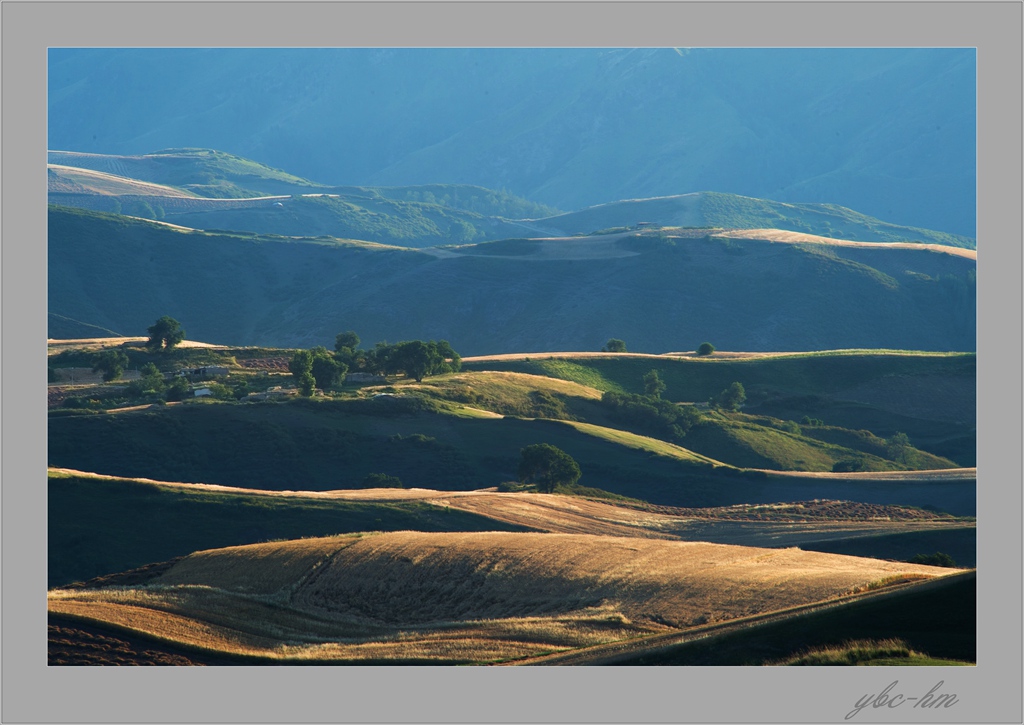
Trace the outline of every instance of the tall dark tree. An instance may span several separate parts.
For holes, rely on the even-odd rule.
[[[551,492],[559,485],[573,485],[581,478],[581,471],[576,461],[561,449],[549,444],[542,443],[527,446],[522,449],[518,473],[519,480],[525,483],[535,483],[540,491]]]
[[[438,370],[440,373],[447,372],[458,372],[461,368],[461,356],[453,349],[448,341],[444,340],[440,340],[435,343],[438,354],[440,355],[447,369]]]
[[[345,363],[338,361],[325,347],[317,347],[310,351],[312,356],[310,372],[315,380],[316,387],[326,391],[339,383],[347,371],[348,367]]]
[[[289,362],[289,369],[292,374],[301,395],[307,397],[311,396],[315,387],[315,379],[312,374],[313,358],[312,352],[308,350],[298,350]]]
[[[340,353],[346,351],[354,352],[359,347],[360,339],[354,331],[347,331],[336,334],[335,345],[335,351]]]
[[[92,368],[93,372],[103,372],[103,381],[108,382],[119,379],[129,363],[129,358],[123,351],[109,349],[100,354]]]
[[[185,331],[178,321],[168,316],[163,316],[147,329],[149,336],[145,346],[152,351],[170,350],[185,339]]]
[[[393,359],[395,367],[419,382],[427,375],[431,373],[443,360],[434,344],[417,340],[398,343]]]
[[[665,392],[666,386],[661,379],[656,369],[652,369],[643,376],[644,389],[645,395],[655,398],[660,398],[661,393]]]
[[[906,463],[911,446],[909,438],[904,432],[897,432],[886,441],[887,457],[891,460],[901,463]]]

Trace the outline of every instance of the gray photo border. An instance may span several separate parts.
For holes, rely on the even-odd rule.
[[[959,697],[955,707],[940,711],[865,709],[853,722],[1021,722],[1022,327],[1021,174],[1022,5],[1018,2],[378,2],[374,3],[188,2],[7,2],[0,6],[2,25],[2,442],[2,722],[765,722],[841,722],[856,700],[897,680],[905,691],[926,691],[940,680]],[[45,355],[46,301],[45,177],[42,173],[46,147],[46,50],[47,46],[241,46],[947,46],[978,48],[979,430],[979,657],[975,668],[913,668],[885,671],[874,668],[306,668],[103,668],[46,666],[45,413],[41,359]]]

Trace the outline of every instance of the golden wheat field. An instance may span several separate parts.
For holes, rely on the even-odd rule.
[[[193,553],[144,586],[50,591],[49,608],[52,612],[75,615],[186,646],[284,660],[483,662],[505,661],[740,618],[836,598],[880,584],[949,574],[949,569],[789,549],[770,549],[706,543],[578,534],[394,532],[276,542]]]

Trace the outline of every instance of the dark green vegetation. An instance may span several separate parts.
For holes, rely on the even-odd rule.
[[[83,323],[117,331],[143,330],[162,314],[183,321],[193,339],[290,347],[332,344],[336,333],[357,319],[361,335],[370,343],[388,339],[446,339],[464,355],[563,349],[594,350],[618,330],[629,330],[630,350],[646,353],[693,349],[696,340],[714,338],[720,349],[747,350],[831,349],[857,347],[971,351],[975,346],[975,261],[964,257],[918,250],[852,248],[677,237],[638,253],[624,249],[610,257],[570,258],[537,254],[489,256],[391,248],[332,239],[292,239],[234,233],[183,232],[162,225],[91,212],[51,207],[49,218],[50,337],[58,338],[79,332]],[[718,393],[731,379],[702,397]]]
[[[842,647],[851,640],[880,640],[898,638],[913,650],[929,657],[966,662],[975,662],[976,574],[972,572],[935,582],[916,591],[912,588],[889,597],[857,602],[777,622],[754,626],[739,631],[682,644],[662,653],[643,656],[621,664],[646,665],[753,665],[774,664],[798,657],[810,650],[828,647]],[[923,658],[914,664],[942,664]]]
[[[113,153],[145,153],[161,147],[200,146],[222,149],[328,184],[401,185],[456,181],[501,189],[568,210],[611,201],[716,189],[788,202],[834,202],[901,223],[973,236],[975,197],[975,57],[972,49],[443,49],[67,49],[50,50],[48,83],[48,148]],[[274,80],[267,83],[266,68],[274,67]],[[132,104],[125,106],[126,89],[132,89]]]
[[[362,502],[325,499],[272,497],[219,491],[197,491],[133,481],[100,479],[51,473],[48,480],[48,586],[53,587],[120,572],[205,549],[269,541],[364,531],[479,531],[524,529],[473,514],[412,501],[384,502]]]

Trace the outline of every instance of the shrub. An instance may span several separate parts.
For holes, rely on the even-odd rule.
[[[832,472],[853,472],[861,470],[863,466],[863,462],[853,459],[846,459],[835,462],[832,468]]]
[[[715,351],[715,347],[709,342],[704,342],[698,347],[696,352],[700,356],[704,356],[711,355]]]
[[[608,352],[623,353],[627,352],[626,344],[620,339],[613,338],[608,340],[602,351]]]
[[[909,563],[952,568],[956,568],[957,564],[953,558],[947,554],[941,552],[937,552],[931,555],[919,554],[910,559]]]
[[[397,477],[381,473],[370,473],[362,482],[363,488],[404,488],[402,481]]]

